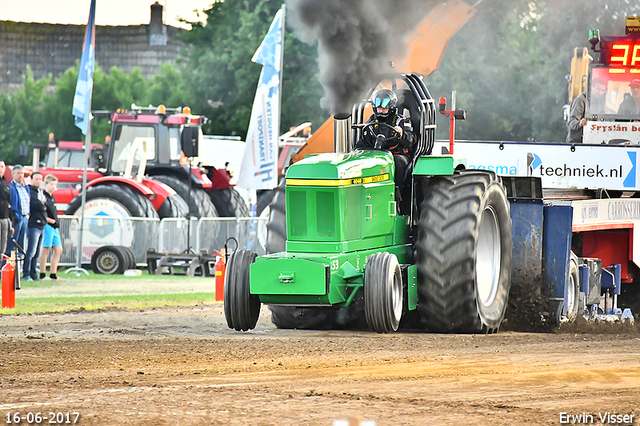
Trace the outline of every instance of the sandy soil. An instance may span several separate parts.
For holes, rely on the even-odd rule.
[[[277,330],[270,322],[268,310],[264,310],[257,328],[249,333],[238,333],[227,329],[221,305],[190,308],[172,308],[137,311],[81,312],[73,314],[0,316],[0,423],[7,424],[7,414],[21,413],[81,413],[77,424],[88,425],[330,425],[337,419],[370,419],[381,425],[480,425],[561,424],[561,415],[593,415],[593,424],[601,424],[598,413],[633,416],[632,424],[640,425],[640,334],[628,331],[603,334],[576,331],[541,334],[506,332],[486,336],[401,333],[382,335],[361,331],[305,331]]]

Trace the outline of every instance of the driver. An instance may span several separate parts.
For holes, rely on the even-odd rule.
[[[393,154],[395,166],[395,182],[397,187],[402,188],[406,171],[410,161],[410,151],[414,138],[411,121],[398,113],[397,108],[398,100],[396,94],[390,89],[380,89],[373,94],[372,101],[374,113],[369,118],[365,124],[362,137],[355,145],[355,149],[371,149],[388,150]]]

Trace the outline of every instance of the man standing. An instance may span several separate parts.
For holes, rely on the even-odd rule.
[[[640,115],[640,79],[634,79],[629,84],[631,95],[626,94],[624,99],[620,105],[618,112],[618,114],[623,115]]]
[[[10,192],[11,192],[9,184],[5,179],[6,163],[2,160],[0,160],[0,253],[4,253],[7,247],[7,243],[10,237],[13,236],[13,213],[11,209],[10,196]],[[0,264],[4,265],[4,259]]]
[[[41,188],[43,178],[41,172],[34,172],[31,177],[30,194],[30,214],[28,222],[27,240],[27,244],[25,260],[23,267],[23,281],[34,281],[39,279],[36,270],[42,244],[42,237],[44,228],[47,223],[47,217],[45,205],[46,200],[44,192]]]
[[[567,124],[567,132],[566,143],[582,143],[583,137],[583,127],[589,122],[585,116],[587,92],[585,91],[574,98],[571,104],[570,115]],[[593,84],[592,97],[590,100],[592,107],[590,110],[604,112],[604,97],[607,87],[606,83],[599,80],[594,80]]]
[[[22,165],[15,165],[12,170],[12,175],[13,179],[10,185],[10,198],[11,206],[14,216],[14,236],[17,243],[24,249],[25,245],[25,237],[27,229],[30,210],[30,196],[27,188],[24,182],[24,171]],[[7,251],[6,253],[9,254],[16,249],[12,240],[9,240]]]

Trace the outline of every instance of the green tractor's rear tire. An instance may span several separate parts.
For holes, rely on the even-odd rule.
[[[473,333],[492,333],[497,331],[504,318],[509,296],[512,248],[512,236],[510,210],[505,189],[500,179],[493,172],[473,171],[463,171],[451,176],[440,176],[422,180],[420,195],[420,212],[416,245],[418,273],[418,305],[424,326],[429,330],[438,332]]]
[[[255,260],[257,256],[255,252],[240,249],[234,252],[229,259],[227,264],[224,285],[224,311],[226,320],[229,327],[238,331],[246,331],[255,328],[259,317],[261,304],[258,296],[250,294],[250,289],[249,272],[250,266]]]
[[[279,185],[273,190],[274,195],[269,205],[269,215],[267,225],[267,232],[266,249],[267,253],[274,253],[281,252],[286,250],[286,239],[287,235],[286,220],[286,203],[285,182],[284,178]]]
[[[386,252],[379,252],[369,256],[365,269],[364,294],[364,309],[366,321],[372,331],[380,333],[386,333],[397,331],[403,311],[403,287],[401,270],[396,256]]]

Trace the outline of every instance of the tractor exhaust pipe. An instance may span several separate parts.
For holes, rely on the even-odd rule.
[[[337,153],[347,153],[351,151],[351,124],[352,122],[350,114],[336,114],[334,117],[334,151]]]

